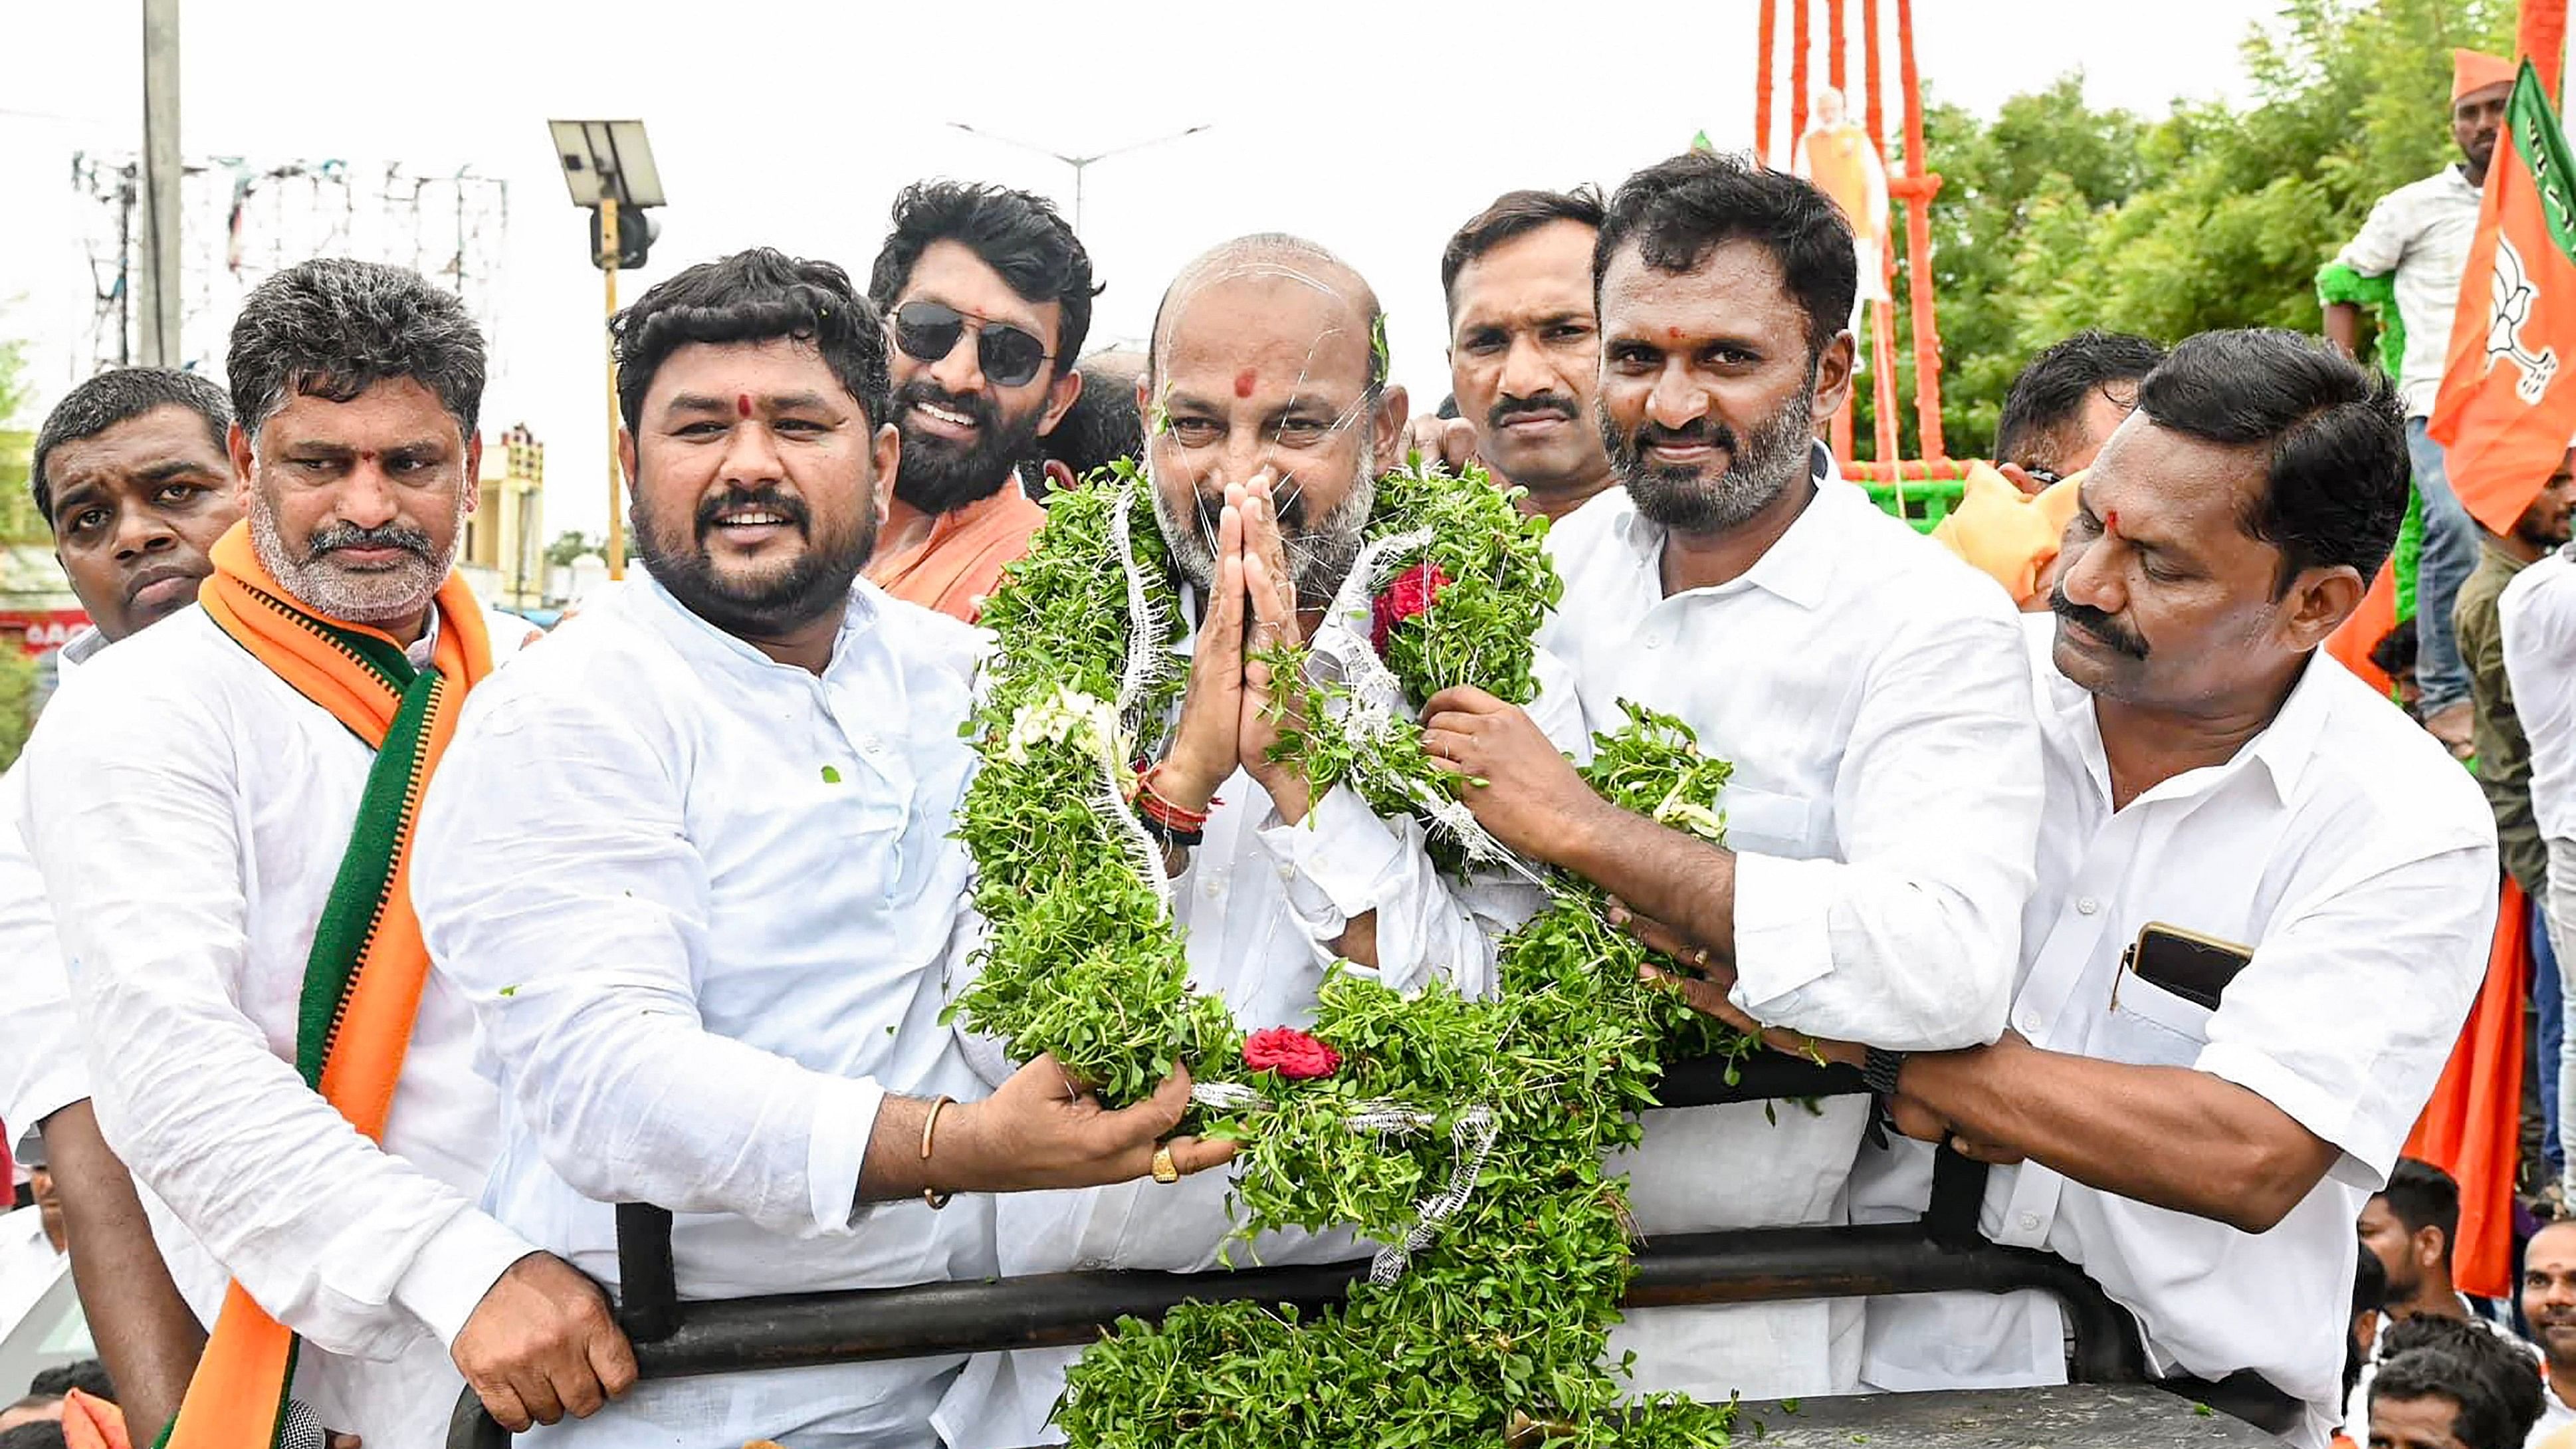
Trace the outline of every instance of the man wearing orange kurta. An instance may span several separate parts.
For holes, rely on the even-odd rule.
[[[894,421],[901,434],[901,453],[888,514],[866,576],[895,597],[973,622],[1007,564],[1024,554],[1045,513],[1023,490],[1036,480],[1037,439],[1051,431],[1082,390],[1074,364],[1088,330],[1094,286],[1087,252],[1049,202],[999,187],[940,181],[909,186],[895,201],[893,231],[871,270],[870,298],[887,318]]]

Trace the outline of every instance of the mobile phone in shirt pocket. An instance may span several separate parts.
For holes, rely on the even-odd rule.
[[[1727,844],[1730,849],[1801,859],[1824,853],[1814,822],[1817,812],[1806,798],[1730,784],[1718,802],[1727,827]]]
[[[2146,1064],[2190,1065],[2206,1041],[2208,1024],[2226,988],[2252,956],[2249,948],[2158,922],[2148,924],[2124,952],[2112,993],[2111,1012],[2123,1042],[2120,1058]]]

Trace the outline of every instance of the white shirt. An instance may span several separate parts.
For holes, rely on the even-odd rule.
[[[1456,888],[1432,866],[1422,825],[1410,816],[1381,818],[1346,784],[1324,793],[1296,826],[1284,823],[1263,786],[1240,768],[1217,790],[1201,843],[1174,882],[1174,911],[1195,989],[1223,996],[1241,1027],[1312,1026],[1325,973],[1339,957],[1331,946],[1353,919],[1374,910],[1379,980],[1397,991],[1416,991],[1436,978],[1474,996],[1492,990],[1497,938],[1536,911],[1538,892],[1495,881]],[[997,1207],[1001,1270],[1007,1275],[1106,1268],[1214,1269],[1241,1213],[1229,1210],[1230,1173],[1209,1171],[1166,1186],[1145,1180],[1089,1190],[1009,1195]],[[1062,1440],[1045,1421],[1080,1350],[1041,1350],[977,1360],[940,1414],[941,1431],[954,1445],[1024,1445]],[[1236,1267],[1344,1261],[1368,1254],[1349,1231],[1267,1231],[1230,1251]],[[1532,666],[1541,688],[1530,715],[1561,748],[1584,744],[1577,700],[1562,666],[1541,654]],[[1174,651],[1186,657],[1196,642],[1196,626]]]
[[[25,774],[14,767],[0,776],[0,1040],[14,1045],[0,1057],[0,1123],[9,1135],[11,1150],[19,1161],[33,1167],[45,1162],[39,1126],[46,1117],[90,1096],[88,1079],[42,878],[21,828],[26,792]],[[109,641],[94,628],[84,627],[55,652],[58,680],[65,682]]]
[[[2259,1236],[2087,1187],[2035,1163],[1993,1170],[1981,1214],[1984,1235],[2001,1244],[2048,1249],[2074,1262],[2141,1321],[2154,1370],[2213,1378],[2249,1368],[2309,1406],[2302,1444],[2322,1445],[2337,1422],[2359,1212],[2397,1157],[2444,1065],[2486,966],[2499,880],[2492,819],[2475,784],[2420,728],[2319,651],[2270,725],[2227,762],[2167,779],[2115,813],[2093,699],[2050,662],[2053,619],[2031,621],[2047,751],[2048,798],[2010,1025],[2039,1048],[2101,1059],[2202,1070],[2256,1092],[2341,1153],[2328,1175],[2274,1229]],[[1866,1381],[1899,1390],[2064,1382],[2062,1331],[2054,1299],[2029,1291],[2006,1296],[1953,1294],[1870,1301]],[[2121,970],[2123,952],[2153,922],[2244,945],[2254,953],[2212,1012]],[[1856,1219],[1912,1217],[1929,1199],[1931,1147],[1899,1142],[1891,1153],[1867,1152],[1854,1182]]]
[[[1550,533],[1564,600],[1540,642],[1575,670],[1589,727],[1617,729],[1624,698],[1679,716],[1735,771],[1720,803],[1736,859],[1737,1004],[1759,1020],[1826,1037],[1917,1050],[1982,1044],[2000,1033],[2041,804],[2039,746],[2015,611],[1993,583],[1876,506],[1828,469],[1802,515],[1742,578],[1665,598],[1660,579],[1663,531],[1640,516],[1625,490],[1605,494]],[[1806,1108],[1756,1103],[1647,1114],[1643,1147],[1624,1160],[1637,1226],[1651,1233],[1843,1221],[1845,1186],[1868,1106],[1848,1096]],[[1634,1311],[1612,1337],[1611,1351],[1637,1350],[1637,1386],[1714,1399],[1847,1392],[1858,1372],[1860,1304],[1844,1301]]]
[[[2545,838],[2558,841],[2576,840],[2576,563],[2562,550],[2548,553],[2516,574],[2499,597],[2499,614],[2504,660],[2517,711],[2530,744],[2532,797],[2536,822]]]
[[[856,584],[823,674],[778,663],[688,611],[648,575],[590,603],[525,662],[476,691],[424,805],[412,890],[443,986],[474,1005],[506,1103],[486,1206],[505,1223],[612,1286],[617,1280],[613,1201],[649,1201],[673,1210],[678,1292],[693,1300],[981,1278],[993,1273],[991,1197],[963,1194],[941,1212],[916,1199],[860,1205],[860,1167],[885,1096],[983,1095],[942,1010],[945,974],[973,944],[966,851],[950,834],[974,756],[958,733],[981,640],[969,627]],[[733,1449],[756,1437],[814,1446],[927,1446],[929,1413],[962,1360],[932,1358],[645,1383],[594,1418],[539,1431],[531,1443]]]
[[[0,1054],[0,1121],[14,1137],[13,1151],[24,1164],[41,1165],[46,1161],[40,1125],[54,1113],[92,1097],[90,1075],[42,873],[25,841],[26,772],[13,768],[0,778],[0,1040],[30,1045]],[[135,1184],[157,1247],[184,1299],[204,1322],[212,1323],[229,1278],[202,1245],[147,1186]],[[58,650],[59,690],[109,642],[95,628],[85,628]]]
[[[2434,175],[2389,192],[2375,204],[2359,233],[2334,259],[2367,277],[2394,274],[2395,303],[2407,330],[2398,382],[2409,418],[2429,416],[2447,363],[2449,338],[2467,257],[2476,229],[2482,194],[2456,162]]]
[[[125,1163],[270,1313],[305,1337],[294,1388],[330,1425],[364,1435],[372,1449],[438,1446],[461,1382],[445,1348],[495,1279],[530,1246],[473,1208],[494,1142],[495,1098],[472,1067],[472,1016],[462,997],[432,980],[424,992],[380,1149],[302,1082],[293,1065],[299,1000],[314,929],[345,850],[375,752],[191,608],[100,655],[49,706],[26,751],[27,829],[55,913],[103,1130]],[[527,633],[523,622],[492,616],[493,651],[506,656]]]

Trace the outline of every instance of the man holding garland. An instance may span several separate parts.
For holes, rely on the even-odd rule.
[[[1682,717],[1708,753],[1732,762],[1724,849],[1604,802],[1524,714],[1475,689],[1446,690],[1426,711],[1426,748],[1467,777],[1460,794],[1494,837],[1606,888],[1640,916],[1675,926],[1697,945],[1684,958],[1753,1020],[1910,1050],[1980,1045],[2000,1032],[2042,802],[2038,734],[2014,609],[1984,578],[1871,506],[1811,440],[1851,382],[1854,271],[1847,225],[1809,184],[1726,157],[1691,153],[1633,175],[1611,200],[1594,255],[1602,338],[1599,422],[1624,491],[1605,495],[1550,536],[1565,601],[1540,641],[1575,672],[1589,726],[1613,728],[1627,699]],[[1762,1103],[1651,1113],[1629,1169],[1636,1225],[1646,1234],[1843,1220],[1846,1183],[1869,1108],[1846,1097],[1768,1119]],[[1637,1385],[1716,1400],[1850,1391],[1859,1377],[1861,1304],[1845,1302],[1638,1310],[1611,1339],[1636,1353]]]
[[[613,1202],[641,1201],[671,1209],[679,1294],[694,1298],[893,1286],[992,1273],[992,1193],[1184,1174],[1227,1158],[1231,1145],[1172,1138],[1190,1083],[1175,1073],[1147,1101],[1110,1113],[1042,1056],[984,1098],[943,1012],[946,980],[976,938],[955,815],[974,757],[956,731],[981,643],[971,628],[888,596],[861,578],[898,462],[882,323],[838,267],[758,249],[690,268],[654,288],[617,319],[622,441],[644,576],[595,604],[475,702],[425,809],[415,894],[441,976],[472,1002],[502,1076],[504,1131],[489,1196],[498,1216],[603,1279],[616,1277]],[[735,1449],[751,1438],[866,1449],[930,1446],[930,1414],[963,1360],[954,1356],[648,1382],[605,1413],[543,1442]]]

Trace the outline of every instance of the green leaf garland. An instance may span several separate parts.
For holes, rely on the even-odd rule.
[[[1132,760],[1158,757],[1185,683],[1180,670],[1149,659],[1123,715],[1113,704],[1130,678],[1131,592],[1118,538],[1126,533],[1164,652],[1187,628],[1140,475],[1126,464],[1049,500],[1049,521],[982,615],[999,640],[981,705],[965,729],[984,759],[959,818],[990,932],[977,978],[950,1010],[1024,1059],[1049,1050],[1116,1105],[1139,1099],[1183,1061],[1200,1081],[1243,1082],[1274,1106],[1201,1116],[1197,1129],[1238,1137],[1238,1233],[1350,1225],[1375,1242],[1401,1241],[1459,1167],[1451,1129],[1480,1105],[1498,1126],[1473,1190],[1390,1287],[1362,1284],[1320,1316],[1246,1301],[1186,1304],[1158,1325],[1123,1319],[1072,1371],[1056,1422],[1080,1449],[1308,1449],[1317,1445],[1494,1446],[1511,1430],[1520,1444],[1674,1446],[1722,1441],[1732,1410],[1659,1396],[1638,1412],[1613,1411],[1622,1385],[1601,1362],[1629,1271],[1625,1179],[1604,1171],[1603,1155],[1635,1144],[1665,1054],[1746,1053],[1753,1045],[1638,979],[1646,948],[1605,922],[1603,894],[1582,880],[1553,878],[1549,905],[1502,943],[1497,997],[1468,1001],[1443,984],[1404,998],[1359,970],[1327,976],[1314,1032],[1344,1058],[1334,1076],[1296,1083],[1245,1069],[1241,1034],[1221,999],[1190,990],[1181,938],[1104,797]],[[1373,541],[1429,531],[1429,542],[1385,566],[1433,565],[1447,581],[1427,608],[1392,625],[1383,656],[1413,706],[1450,684],[1474,684],[1517,704],[1535,696],[1532,637],[1562,588],[1544,554],[1544,520],[1525,517],[1477,470],[1458,478],[1415,464],[1383,479],[1367,536]],[[1300,651],[1283,651],[1280,678],[1297,680],[1305,727],[1282,742],[1318,792],[1347,782],[1382,813],[1425,812],[1449,788],[1411,730],[1352,729],[1341,686],[1307,680]],[[1726,764],[1701,755],[1683,722],[1630,705],[1625,728],[1597,738],[1587,780],[1614,803],[1717,842]],[[1397,1138],[1354,1129],[1355,1111],[1388,1102],[1412,1109],[1430,1128]],[[1442,865],[1460,868],[1465,844],[1432,828]]]

